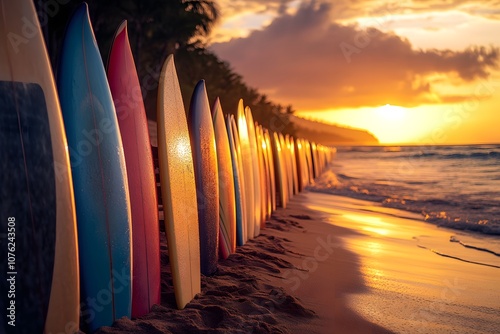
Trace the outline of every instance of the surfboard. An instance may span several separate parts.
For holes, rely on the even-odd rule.
[[[0,262],[0,307],[3,313],[0,322],[0,333],[73,333],[79,331],[79,282],[76,222],[73,188],[67,145],[60,107],[51,67],[33,2],[28,0],[0,1],[0,118],[0,135],[1,183],[0,210],[3,216],[0,225],[0,243],[2,247]]]
[[[201,290],[200,263],[200,254],[196,189],[190,139],[184,106],[174,63],[174,59],[171,54],[165,61],[161,71],[158,92],[157,121],[158,133],[157,137],[159,166],[162,200],[164,208],[164,218],[174,290],[177,307],[182,310]]]
[[[241,153],[244,175],[244,181],[245,189],[244,189],[246,204],[245,203],[247,218],[247,235],[248,239],[254,239],[255,223],[255,194],[254,196],[255,189],[254,178],[253,163],[247,123],[243,105],[243,100],[240,98],[237,111],[237,119],[238,131],[241,149]]]
[[[244,177],[244,172],[242,160],[242,156],[237,126],[233,115],[228,115],[226,124],[230,145],[234,179],[235,191],[236,212],[237,232],[237,245],[242,246],[248,241],[247,233],[247,223],[246,202],[244,188],[245,190]]]
[[[295,154],[297,167],[298,181],[298,188],[299,192],[304,190],[307,183],[306,179],[306,175],[305,170],[306,172],[305,159],[303,146],[303,142],[301,138],[297,138],[295,141]]]
[[[292,171],[293,187],[293,194],[298,194],[299,190],[298,177],[298,171],[296,155],[295,148],[295,143],[294,138],[290,136],[289,141],[290,152],[291,158]]]
[[[150,312],[152,304],[159,304],[161,292],[160,281],[160,257],[157,201],[154,168],[145,110],[141,90],[129,41],[126,20],[119,27],[115,35],[109,57],[107,70],[109,83],[115,106],[124,150],[130,196],[133,236],[132,240],[133,258],[132,317],[139,317]]]
[[[271,168],[273,168],[270,159],[272,159],[269,152],[270,148],[270,146],[267,141],[266,134],[267,129],[263,129],[262,135],[263,137],[263,145],[265,145],[264,155],[266,168],[267,177],[268,191],[268,215],[267,219],[268,221],[271,217],[274,210],[273,207],[273,187],[272,183],[273,181],[272,176],[272,172]]]
[[[323,145],[319,144],[317,144],[317,150],[319,169],[319,174],[321,175],[324,169],[324,150]]]
[[[271,217],[272,210],[271,197],[271,177],[269,167],[269,158],[267,152],[267,145],[262,124],[255,128],[259,130],[259,145],[261,149],[262,165],[263,171],[262,175],[262,179],[264,183],[264,197],[265,209],[264,220],[262,223],[261,228],[265,228],[266,223]]]
[[[288,176],[289,188],[289,198],[293,197],[294,193],[294,188],[293,161],[290,136],[288,135],[289,134],[285,135],[285,142],[286,150],[285,150],[287,157]]]
[[[263,175],[264,180],[266,189],[265,196],[266,194],[266,201],[265,199],[267,209],[265,217],[265,221],[268,221],[270,219],[272,211],[271,196],[270,176],[269,173],[269,165],[267,153],[267,146],[265,142],[264,131],[262,126],[259,126],[259,128],[261,139],[262,154],[263,168],[264,168]],[[265,224],[264,227],[265,229]]]
[[[83,305],[82,310],[82,328],[88,327],[92,332],[102,326],[109,326],[117,319],[131,315],[131,291],[132,287],[131,274],[131,215],[124,153],[115,110],[105,71],[90,22],[87,5],[84,3],[77,8],[68,24],[63,42],[57,81],[61,106],[68,139],[71,166],[73,173],[79,245],[81,293],[82,299],[96,298],[100,311],[96,312],[91,305]]]
[[[292,196],[293,196],[292,191],[291,168],[289,156],[289,148],[287,144],[286,137],[286,136],[279,132],[279,136],[282,149],[281,154],[282,152],[283,165],[284,171],[283,171],[285,183],[285,187],[287,196],[287,203]]]
[[[281,141],[279,136],[275,131],[273,134],[273,149],[274,163],[276,179],[276,192],[277,202],[282,208],[286,208],[288,200],[288,187],[286,177],[286,167],[284,159],[284,154],[281,145]]]
[[[219,238],[219,184],[216,145],[214,132],[209,104],[204,80],[200,80],[195,88],[191,100],[188,116],[188,125],[193,153],[193,160],[196,185],[199,228],[201,274],[208,276],[213,275],[217,270]]]
[[[313,177],[316,178],[319,176],[319,168],[317,156],[317,148],[316,143],[312,142],[311,145],[311,157],[313,169]]]
[[[275,175],[273,151],[271,144],[271,140],[270,137],[269,132],[266,128],[264,131],[264,135],[265,141],[267,148],[267,153],[269,165],[270,184],[271,202],[271,213],[276,210],[276,194]]]
[[[267,209],[266,220],[267,222],[270,218],[272,214],[273,209],[272,208],[272,195],[270,167],[269,156],[268,152],[269,148],[266,142],[265,132],[264,128],[260,127],[261,133],[261,135],[263,151],[263,158],[264,162],[265,174],[267,193],[266,191],[267,199]]]
[[[244,109],[246,119],[250,148],[252,165],[251,170],[253,174],[254,188],[253,195],[254,193],[254,220],[253,237],[257,237],[260,233],[261,217],[262,206],[261,197],[261,185],[260,174],[259,159],[257,149],[255,127],[251,110],[248,106]]]
[[[261,229],[265,228],[265,223],[269,216],[270,216],[269,211],[270,207],[269,203],[270,201],[270,195],[268,192],[269,188],[268,183],[268,177],[266,167],[266,162],[264,156],[263,138],[262,127],[255,121],[256,143],[257,151],[259,159],[260,180],[261,196]]]
[[[301,148],[303,163],[303,175],[304,181],[303,179],[304,188],[309,185],[309,177],[308,164],[306,150],[306,141],[305,139],[301,139]]]
[[[235,193],[233,167],[228,136],[221,106],[219,99],[217,98],[212,109],[212,116],[216,146],[219,184],[219,254],[222,259],[226,259],[232,253],[236,252],[236,220]]]
[[[311,146],[309,141],[307,139],[305,142],[305,153],[308,169],[308,175],[309,179],[308,183],[311,184],[314,182],[314,175],[312,162],[311,151]]]

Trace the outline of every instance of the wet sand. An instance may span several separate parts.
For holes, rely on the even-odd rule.
[[[451,235],[470,244],[487,245],[491,248],[498,247],[498,238],[438,227],[422,221],[420,215],[399,210],[386,208],[374,203],[326,194],[308,193],[303,196],[302,203],[308,208],[322,213],[324,220],[331,224],[348,229],[351,233],[340,237],[346,248],[359,256],[361,277],[367,288],[364,293],[350,295],[348,305],[367,319],[398,333],[500,333],[500,325],[498,318],[500,307],[500,257],[484,252],[466,248],[455,242],[450,242]]]
[[[211,277],[202,277],[202,292],[183,310],[176,310],[168,258],[168,248],[163,234],[161,242],[162,270],[162,305],[155,305],[151,313],[138,319],[120,319],[111,327],[102,327],[98,333],[347,333],[390,333],[382,328],[365,320],[348,307],[348,294],[366,291],[361,276],[358,257],[343,247],[340,239],[344,230],[320,221],[318,214],[300,205],[300,194],[287,208],[275,211],[260,236],[241,247],[225,261],[220,261],[217,273]]]
[[[114,326],[101,329],[100,333],[435,333],[499,333],[500,327],[496,321],[500,307],[500,269],[476,265],[437,255],[428,249],[434,249],[495,264],[499,259],[490,254],[478,254],[449,241],[450,236],[457,232],[439,228],[421,221],[419,215],[381,207],[374,203],[319,193],[305,192],[294,197],[287,208],[276,210],[260,236],[249,242],[226,260],[219,262],[218,271],[213,277],[202,277],[202,292],[183,310],[176,310],[168,263],[168,249],[163,236],[162,243],[162,304],[154,307],[151,313],[139,319],[120,319]]]

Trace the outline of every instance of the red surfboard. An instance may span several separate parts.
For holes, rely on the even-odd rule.
[[[133,256],[132,317],[138,317],[148,313],[152,305],[160,303],[160,261],[158,217],[156,187],[150,140],[148,132],[148,127],[141,90],[132,53],[130,47],[127,31],[127,24],[125,20],[118,29],[115,35],[108,62],[108,79],[114,102],[124,149],[129,188],[132,217]]]

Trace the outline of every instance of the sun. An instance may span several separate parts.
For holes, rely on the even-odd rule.
[[[406,108],[395,106],[388,104],[386,104],[375,109],[375,113],[382,119],[386,121],[391,122],[398,123],[404,121],[404,120],[406,116]]]
[[[426,105],[410,108],[388,104],[374,107],[366,107],[354,109],[329,110],[320,112],[304,112],[305,115],[313,115],[328,122],[366,130],[376,136],[382,145],[394,145],[420,143],[436,143],[433,139],[433,133],[439,133],[448,127],[446,118],[441,106],[430,105]]]

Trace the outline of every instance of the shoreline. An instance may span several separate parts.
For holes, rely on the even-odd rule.
[[[365,318],[397,333],[425,333],[429,334],[458,333],[495,334],[500,332],[500,325],[496,316],[496,310],[500,309],[500,271],[500,257],[472,248],[466,248],[455,242],[450,242],[450,234],[478,246],[492,240],[490,237],[480,236],[463,231],[459,232],[423,221],[419,216],[411,212],[388,208],[376,203],[340,196],[310,192],[306,195],[305,206],[321,212],[328,223],[349,229],[352,233],[342,239],[346,248],[359,256],[362,281],[367,288],[365,292],[348,295],[348,305]],[[481,264],[489,264],[493,266],[485,266]]]
[[[410,212],[381,207],[376,203],[340,196],[306,191],[293,197],[286,209],[276,209],[260,236],[241,247],[226,260],[219,262],[217,273],[211,277],[202,277],[202,292],[183,310],[176,310],[168,264],[168,255],[163,234],[161,246],[162,266],[162,304],[154,306],[151,313],[139,319],[120,319],[111,327],[104,327],[97,333],[312,333],[427,333],[434,334],[463,332],[480,334],[500,332],[500,327],[495,316],[500,306],[500,269],[476,265],[437,255],[417,245],[424,245],[466,258],[480,257],[494,263],[500,260],[494,255],[463,247],[455,242],[449,242],[450,231],[423,221]]]
[[[164,231],[161,232],[162,294],[161,305],[155,305],[150,313],[138,319],[123,318],[115,322],[112,327],[102,327],[97,333],[231,333],[344,333],[392,333],[387,330],[364,319],[349,307],[347,294],[366,292],[360,272],[358,256],[344,247],[340,237],[353,233],[346,229],[325,223],[320,213],[307,208],[298,200],[300,193],[291,200],[289,207],[276,210],[259,236],[240,247],[227,259],[219,262],[216,274],[210,277],[202,276],[202,292],[182,310],[176,309],[168,259],[168,253]]]
[[[285,280],[278,282],[284,285],[286,290],[302,301],[305,306],[313,309],[318,317],[302,327],[296,328],[291,333],[367,333],[393,333],[378,324],[368,321],[349,306],[350,295],[366,293],[368,289],[361,274],[360,261],[359,255],[347,249],[343,238],[347,238],[358,233],[350,229],[330,224],[326,221],[325,215],[318,211],[307,208],[304,202],[304,193],[295,196],[291,201],[288,209],[279,212],[285,222],[295,224],[303,227],[301,233],[291,233],[287,235],[281,231],[273,231],[273,234],[284,235],[290,242],[289,248],[291,252],[300,252],[302,256],[293,258],[291,262],[298,268],[284,274]]]

